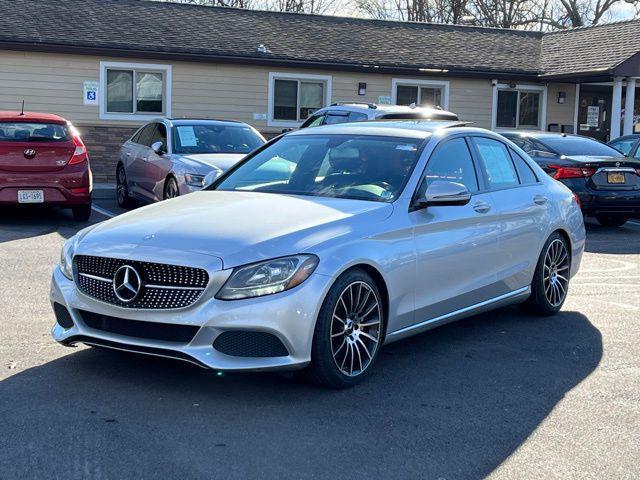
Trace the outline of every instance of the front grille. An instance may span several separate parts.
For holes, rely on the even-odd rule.
[[[141,321],[124,319],[81,310],[79,312],[84,323],[90,328],[110,333],[143,339],[164,341],[178,343],[188,343],[194,338],[200,327],[189,325],[183,325]]]
[[[81,255],[76,255],[74,259],[74,275],[79,289],[84,293],[101,301],[128,308],[149,309],[163,309],[184,308],[194,303],[202,294],[209,280],[207,272],[198,268],[111,258]],[[122,301],[115,293],[113,283],[116,272],[125,265],[133,267],[139,276],[141,285],[136,296],[129,301]]]
[[[266,332],[250,331],[227,331],[220,334],[214,341],[213,347],[220,352],[230,356],[249,357],[274,357],[287,356],[289,353],[279,338],[272,334]]]

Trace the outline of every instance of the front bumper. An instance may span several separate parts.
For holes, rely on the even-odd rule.
[[[52,277],[50,296],[52,304],[58,303],[67,309],[73,322],[72,328],[65,328],[57,322],[52,329],[52,336],[59,343],[69,346],[79,343],[92,344],[118,349],[188,361],[202,367],[224,371],[242,371],[287,370],[301,368],[310,362],[311,346],[316,319],[325,294],[331,283],[331,277],[315,274],[298,287],[282,293],[251,299],[231,301],[221,301],[213,298],[215,291],[209,287],[195,304],[185,309],[173,310],[139,310],[120,307],[100,302],[80,292],[74,283],[63,275],[57,266]],[[149,339],[117,334],[89,327],[83,320],[81,311],[136,321],[196,326],[198,331],[189,343],[181,343]],[[269,333],[277,337],[287,349],[288,356],[266,357],[243,357],[227,355],[215,349],[212,344],[220,334],[229,331],[248,331]]]

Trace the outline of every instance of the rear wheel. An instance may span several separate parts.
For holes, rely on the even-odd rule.
[[[116,194],[118,206],[121,208],[131,208],[134,203],[129,194],[127,183],[126,172],[123,166],[119,165],[117,169],[116,182],[117,180],[117,187]]]
[[[164,194],[164,200],[174,198],[179,196],[179,190],[177,182],[174,177],[170,177],[165,181]]]
[[[334,388],[345,388],[356,384],[369,374],[380,350],[384,329],[384,311],[379,291],[371,276],[361,270],[352,270],[340,277],[331,288],[322,305],[314,333],[311,364],[308,368],[308,372],[312,379],[318,383]]]
[[[566,298],[569,281],[571,260],[569,247],[565,238],[555,231],[546,242],[538,261],[531,286],[532,292],[524,306],[532,313],[546,316],[556,314],[561,308]]]
[[[595,216],[597,220],[601,225],[608,227],[619,227],[625,224],[630,218],[628,215],[620,214],[599,214]]]
[[[83,222],[89,220],[91,213],[91,204],[73,206],[72,209],[73,219],[76,221],[81,221]]]

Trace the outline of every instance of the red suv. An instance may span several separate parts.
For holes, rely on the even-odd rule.
[[[52,114],[28,112],[0,112],[0,204],[44,204],[72,208],[74,220],[87,221],[91,213],[91,201],[92,179],[87,150],[73,125],[63,118]]]

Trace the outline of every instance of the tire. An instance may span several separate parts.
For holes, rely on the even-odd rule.
[[[177,197],[180,195],[178,185],[176,179],[173,177],[168,177],[166,181],[165,180],[165,185],[163,191],[163,196],[164,200],[165,200]]]
[[[625,224],[630,218],[628,215],[620,214],[597,214],[596,217],[597,221],[602,225],[606,227],[619,227]]]
[[[312,345],[311,362],[305,373],[313,382],[336,389],[347,388],[357,384],[370,374],[383,342],[386,322],[382,298],[375,282],[369,274],[359,268],[347,272],[338,278],[329,291],[322,305],[316,324]]]
[[[571,263],[570,249],[567,241],[559,232],[554,232],[548,239],[543,248],[537,263],[531,286],[531,294],[529,298],[523,305],[527,311],[535,315],[550,316],[556,314],[561,308],[566,299],[569,282]]]
[[[72,207],[72,213],[74,221],[79,221],[83,222],[88,221],[91,215],[91,204],[78,205]]]
[[[134,207],[134,202],[131,198],[129,194],[126,177],[126,171],[122,165],[118,165],[116,176],[117,184],[116,195],[117,203],[120,208],[128,209]]]

